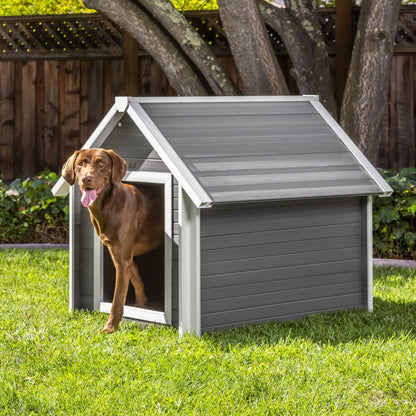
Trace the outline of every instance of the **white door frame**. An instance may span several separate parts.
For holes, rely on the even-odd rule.
[[[128,306],[124,306],[123,317],[163,324],[172,324],[172,174],[164,172],[127,171],[123,181],[134,183],[151,183],[164,185],[164,212],[165,230],[164,253],[165,258],[164,267],[164,282],[165,286],[164,295],[164,312]],[[104,272],[104,249],[96,233],[94,233],[94,309],[106,313],[110,313],[112,302],[103,302]]]

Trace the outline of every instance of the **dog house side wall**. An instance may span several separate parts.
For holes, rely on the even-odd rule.
[[[368,229],[366,215],[368,208],[367,197],[345,198],[259,204],[237,204],[201,210],[201,332],[270,320],[294,319],[313,313],[342,309],[371,307],[368,294]]]

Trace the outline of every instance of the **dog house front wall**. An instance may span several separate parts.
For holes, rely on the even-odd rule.
[[[200,286],[201,290],[200,309],[200,328],[201,332],[240,326],[250,323],[274,320],[296,319],[309,314],[352,308],[372,308],[371,281],[371,235],[368,231],[368,199],[364,197],[348,198],[312,200],[294,202],[219,206],[201,211],[200,227],[201,243]]]
[[[71,224],[70,241],[71,273],[70,284],[70,309],[84,309],[99,310],[102,299],[102,289],[100,285],[101,277],[97,275],[97,271],[103,268],[98,263],[103,261],[100,246],[90,219],[89,211],[80,205],[81,196],[78,188],[74,186],[70,191],[70,220]],[[102,143],[101,148],[112,149],[126,160],[128,172],[138,172],[164,175],[169,172],[163,162],[131,120],[129,116],[125,115]],[[171,309],[170,313],[172,324],[176,326],[178,321],[178,238],[178,226],[174,224],[178,217],[178,200],[177,181],[172,181],[172,193],[171,209],[172,227],[171,272]]]

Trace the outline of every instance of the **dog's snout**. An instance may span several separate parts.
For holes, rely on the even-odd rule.
[[[88,185],[92,180],[92,176],[90,175],[85,175],[81,177],[81,180],[84,185]]]

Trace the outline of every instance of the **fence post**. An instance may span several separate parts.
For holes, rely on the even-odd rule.
[[[126,31],[124,31],[123,40],[123,54],[125,70],[124,73],[124,94],[127,96],[139,96],[139,72],[138,55],[138,51],[139,47],[137,41]]]

